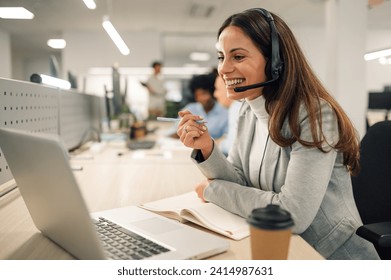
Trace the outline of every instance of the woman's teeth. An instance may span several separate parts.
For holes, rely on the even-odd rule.
[[[231,86],[239,84],[243,82],[244,81],[246,80],[244,79],[235,79],[231,80],[227,80],[226,83],[228,86]]]

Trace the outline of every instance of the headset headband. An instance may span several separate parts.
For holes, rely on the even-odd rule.
[[[271,45],[271,76],[273,80],[278,79],[282,71],[283,63],[281,60],[279,50],[279,42],[278,35],[273,16],[266,10],[262,8],[258,8],[257,10],[265,17],[267,22],[268,22],[270,27]]]

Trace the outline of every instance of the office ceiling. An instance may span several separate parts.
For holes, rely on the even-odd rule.
[[[88,10],[82,0],[0,0],[0,7],[15,6],[23,6],[35,14],[34,20],[14,20],[0,19],[0,29],[11,34],[12,51],[21,54],[26,53],[38,56],[49,55],[57,52],[46,45],[47,39],[55,37],[60,37],[63,31],[91,30],[104,32],[101,23],[104,15],[109,15],[114,25],[120,33],[126,31],[157,31],[163,34],[163,49],[165,65],[180,63],[185,63],[185,61],[178,62],[178,57],[182,57],[186,60],[190,52],[195,49],[214,51],[214,37],[218,28],[225,18],[231,14],[252,7],[264,7],[282,16],[289,24],[302,25],[323,25],[325,0],[212,0],[144,0],[140,1],[132,0],[95,0],[98,7],[94,10]],[[385,0],[369,0],[369,2],[384,2],[369,9],[368,28],[391,29],[391,1]],[[208,16],[203,16],[204,11]]]

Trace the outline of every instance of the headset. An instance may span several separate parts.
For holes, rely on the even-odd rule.
[[[266,10],[262,8],[255,9],[260,12],[266,19],[270,26],[271,46],[270,70],[271,80],[260,83],[239,87],[234,88],[234,92],[242,92],[247,90],[266,86],[278,80],[282,72],[283,68],[283,63],[280,57],[279,48],[279,42],[278,35],[273,16]]]

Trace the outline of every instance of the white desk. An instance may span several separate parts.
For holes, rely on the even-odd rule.
[[[202,174],[190,160],[190,150],[173,148],[167,149],[154,149],[143,152],[137,151],[126,151],[124,145],[119,143],[109,143],[92,152],[86,151],[71,158],[72,166],[79,166],[83,169],[74,173],[78,181],[87,204],[91,212],[134,204],[138,204],[180,194],[194,189],[195,185],[204,178]],[[45,237],[35,228],[19,191],[15,190],[4,197],[0,198],[0,259],[72,259],[74,258]],[[316,251],[299,236],[292,236],[289,259],[323,259]],[[249,237],[239,241],[230,240],[230,248],[227,252],[213,257],[212,259],[250,259]]]

